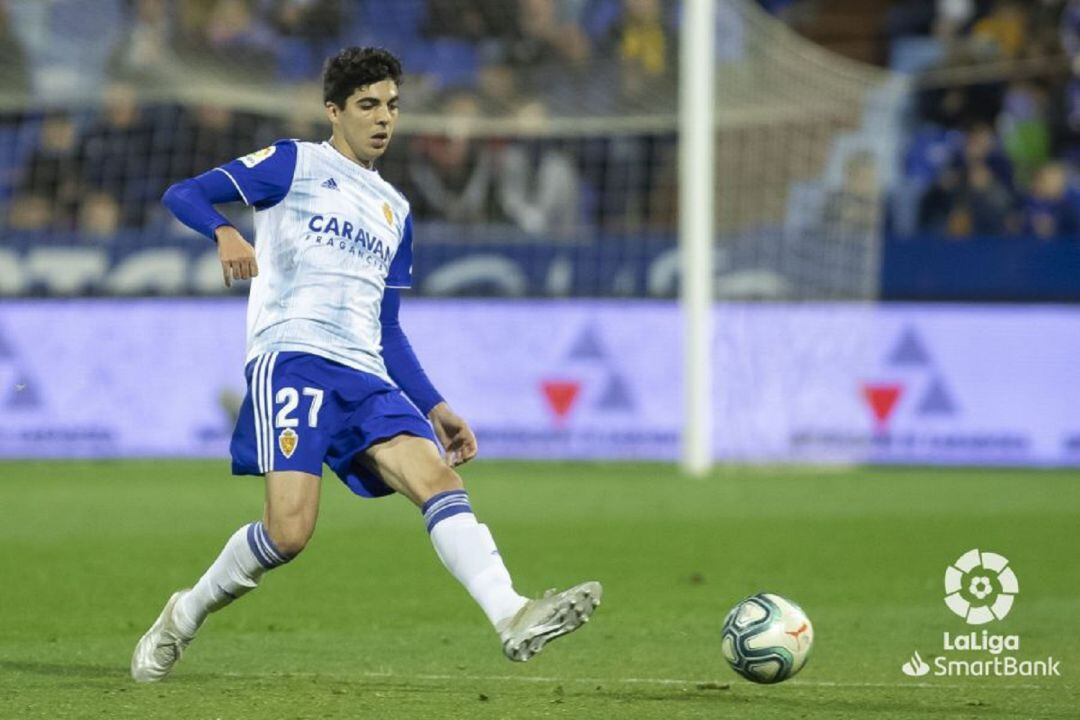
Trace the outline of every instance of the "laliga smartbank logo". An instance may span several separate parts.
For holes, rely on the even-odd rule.
[[[900,668],[909,677],[933,676],[938,677],[1011,677],[1060,676],[1060,661],[1051,656],[1037,659],[1020,658],[1021,640],[1019,634],[1000,634],[985,630],[954,634],[943,632],[942,653],[925,661],[917,650]],[[946,568],[944,580],[946,606],[969,625],[982,625],[1003,620],[1011,611],[1019,589],[1019,581],[1007,558],[1000,554],[971,549]]]
[[[945,604],[956,614],[972,625],[980,625],[1005,618],[1011,610],[1016,595],[1019,591],[1018,579],[1004,556],[990,552],[981,552],[976,548],[963,555],[946,569],[944,581],[946,595]]]

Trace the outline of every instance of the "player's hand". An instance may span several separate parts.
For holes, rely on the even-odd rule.
[[[465,463],[477,456],[478,447],[475,435],[464,420],[450,409],[446,403],[442,402],[433,408],[428,415],[437,437],[446,451],[446,460],[452,468]]]
[[[222,264],[225,286],[230,288],[233,280],[244,280],[252,278],[258,275],[258,269],[254,249],[235,228],[226,225],[215,229],[215,236],[217,240],[219,258]]]

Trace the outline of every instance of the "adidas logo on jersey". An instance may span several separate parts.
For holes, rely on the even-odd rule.
[[[339,190],[338,186],[336,182],[332,177],[321,183],[321,187],[328,188],[328,189]]]

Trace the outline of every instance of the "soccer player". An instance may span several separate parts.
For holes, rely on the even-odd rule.
[[[399,324],[399,289],[411,286],[412,228],[408,202],[373,169],[391,141],[398,116],[399,60],[380,48],[348,48],[326,62],[323,104],[333,132],[327,142],[282,141],[169,188],[162,200],[181,222],[216,241],[227,287],[234,280],[252,278],[247,313],[247,393],[231,442],[233,474],[265,476],[265,507],[262,519],[239,528],[193,588],[176,591],[134,650],[130,671],[137,682],[159,681],[170,672],[207,617],[255,588],[264,574],[293,560],[303,550],[315,528],[323,462],[357,495],[375,497],[397,492],[418,506],[438,557],[480,606],[498,634],[506,657],[525,662],[552,640],[585,624],[601,598],[601,584],[591,581],[537,600],[517,594],[488,528],[476,520],[456,467],[477,455],[477,442],[467,423],[455,414],[429,381]],[[254,249],[212,205],[238,200],[255,208]]]

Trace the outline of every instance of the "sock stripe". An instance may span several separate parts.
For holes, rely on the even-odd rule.
[[[465,490],[452,490],[434,495],[422,506],[421,511],[425,517],[436,510],[443,503],[458,500],[463,500],[468,501],[468,497]]]
[[[452,516],[465,513],[472,514],[472,507],[467,503],[459,504],[455,503],[444,507],[431,516],[427,521],[426,527],[429,534],[438,523]]]
[[[273,565],[263,552],[256,539],[256,523],[252,523],[248,525],[247,534],[247,540],[249,547],[257,560],[264,568],[269,569],[273,567]]]
[[[465,490],[453,490],[435,495],[423,505],[422,510],[427,530],[430,533],[436,524],[449,517],[459,514],[472,513],[471,503]]]
[[[247,539],[250,547],[257,560],[265,569],[272,569],[288,562],[292,559],[277,549],[261,522],[256,522],[248,525]]]
[[[293,558],[281,552],[276,546],[260,521],[259,526],[261,533],[261,538],[267,551],[269,556],[279,564],[287,563]]]

